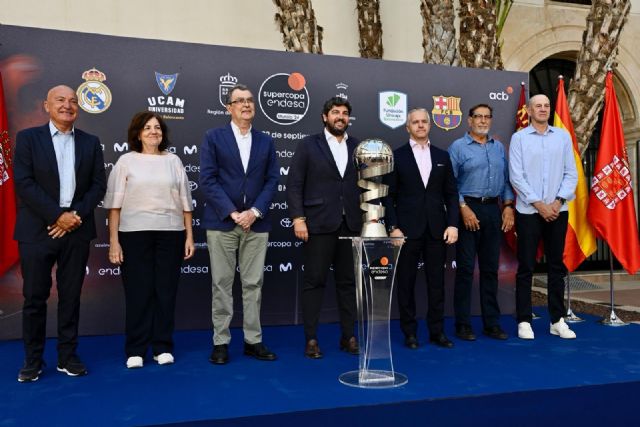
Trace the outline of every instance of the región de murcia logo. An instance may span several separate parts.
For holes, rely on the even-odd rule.
[[[626,158],[621,159],[616,155],[614,155],[612,161],[595,174],[592,180],[592,188],[595,195],[607,208],[612,210],[626,197],[632,193],[631,182],[631,176]]]

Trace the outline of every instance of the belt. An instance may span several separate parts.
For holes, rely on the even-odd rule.
[[[497,204],[498,200],[498,197],[478,197],[464,196],[464,200],[467,202],[475,202],[483,204]]]

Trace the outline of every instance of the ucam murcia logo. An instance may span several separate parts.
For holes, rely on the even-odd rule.
[[[148,111],[161,114],[164,119],[176,119],[180,120],[184,119],[185,103],[185,99],[176,97],[170,95],[175,88],[177,81],[178,73],[172,74],[164,74],[155,72],[155,80],[158,87],[163,94],[159,96],[152,96],[147,98],[148,104]]]
[[[405,124],[406,123],[407,107],[407,95],[401,92],[395,91],[386,91],[382,92],[379,92],[378,101],[379,99],[379,118],[380,122],[391,129],[395,129]]]
[[[447,131],[457,128],[460,125],[462,117],[462,112],[460,109],[460,104],[461,98],[459,97],[439,95],[437,96],[432,96],[434,104],[432,111],[432,118],[437,127]]]
[[[76,92],[78,99],[78,105],[85,111],[92,114],[98,114],[104,112],[110,107],[112,100],[112,95],[109,88],[103,83],[106,79],[106,74],[94,68],[83,72],[82,77],[85,81],[77,88]]]
[[[177,81],[179,73],[173,74],[162,74],[155,71],[156,82],[161,91],[166,95],[169,95],[173,90]]]
[[[266,78],[260,87],[258,97],[260,108],[263,114],[272,122],[281,125],[291,125],[296,123],[304,118],[309,108],[310,101],[309,94],[306,87],[306,78],[300,73],[294,72],[290,74],[284,73],[276,73]]]
[[[613,210],[625,197],[632,193],[631,180],[628,164],[626,158],[621,159],[616,155],[614,155],[612,161],[594,174],[592,181],[592,189],[597,198],[609,209]]]
[[[220,83],[219,88],[219,101],[222,107],[226,109],[226,100],[229,90],[238,83],[238,77],[232,76],[229,72],[227,74],[219,78]]]

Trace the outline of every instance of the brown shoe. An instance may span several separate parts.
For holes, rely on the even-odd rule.
[[[359,353],[359,346],[357,341],[355,337],[353,335],[350,339],[342,338],[340,340],[340,349],[349,353],[353,355],[358,355]]]
[[[305,349],[305,357],[313,359],[319,359],[323,357],[323,355],[320,350],[318,343],[316,339],[312,339],[308,341],[307,341]]]

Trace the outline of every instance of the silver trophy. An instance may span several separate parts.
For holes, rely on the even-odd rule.
[[[376,205],[370,201],[383,198],[388,194],[388,186],[381,183],[382,176],[393,171],[393,153],[391,147],[381,139],[368,139],[361,142],[354,151],[354,162],[358,175],[357,185],[366,191],[360,195],[360,207],[364,211],[361,237],[388,237],[384,224],[379,222],[380,218],[384,217],[385,210],[379,201]]]

